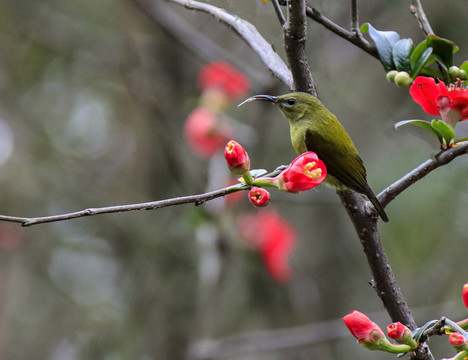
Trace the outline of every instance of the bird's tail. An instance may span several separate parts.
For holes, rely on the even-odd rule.
[[[369,197],[370,202],[371,202],[377,211],[384,222],[388,222],[389,220],[382,206],[376,197],[375,196],[373,197]]]

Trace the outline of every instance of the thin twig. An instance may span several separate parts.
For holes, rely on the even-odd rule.
[[[279,21],[282,27],[285,25],[286,21],[286,20],[278,2],[278,0],[272,0],[272,4],[273,6]]]
[[[351,13],[350,26],[351,32],[355,34],[357,36],[360,32],[359,26],[358,9],[357,4],[357,0],[351,0]]]
[[[412,5],[410,6],[410,10],[412,13],[417,19],[421,28],[425,34],[426,36],[430,34],[434,34],[433,30],[427,18],[423,8],[420,0],[412,0]]]
[[[225,188],[202,194],[186,196],[162,200],[141,203],[94,208],[89,208],[79,211],[57,215],[38,217],[33,217],[29,218],[25,217],[19,217],[0,215],[0,220],[3,221],[21,223],[22,226],[29,226],[46,223],[68,220],[83,217],[104,214],[117,213],[142,210],[153,210],[165,207],[191,203],[196,205],[200,205],[210,200],[227,195],[234,192],[248,189],[249,185],[240,184],[238,185]]]
[[[257,54],[271,72],[288,86],[292,88],[292,77],[291,72],[279,55],[275,52],[271,44],[267,42],[251,23],[237,16],[231,15],[223,9],[215,6],[198,1],[190,0],[166,0],[168,1],[183,6],[188,9],[193,10],[200,11],[211,15],[221,22],[229,26],[238,33],[238,34]]]
[[[440,153],[433,159],[429,159],[389,186],[385,189],[377,196],[380,202],[384,207],[390,203],[393,199],[417,181],[421,179],[439,167],[449,163],[457,157],[468,153],[468,142],[464,142],[457,146],[448,150],[446,150]]]
[[[141,203],[122,205],[94,208],[89,208],[79,211],[55,215],[39,217],[20,217],[4,215],[0,215],[0,221],[13,222],[19,223],[23,226],[29,226],[46,223],[68,220],[83,217],[104,214],[117,213],[144,210],[153,210],[165,207],[193,203],[197,206],[214,199],[239,191],[247,190],[251,186],[240,183],[228,187],[205,193],[161,200]],[[274,177],[281,173],[288,166],[281,165],[271,172],[262,176],[266,177]]]

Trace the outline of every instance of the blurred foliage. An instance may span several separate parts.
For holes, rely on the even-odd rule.
[[[0,359],[183,359],[197,340],[338,319],[354,309],[369,313],[382,311],[382,304],[368,284],[370,277],[358,239],[337,196],[330,189],[320,188],[300,195],[272,193],[272,203],[297,230],[300,237],[291,261],[294,277],[288,285],[277,284],[268,276],[258,257],[240,241],[234,224],[238,214],[253,211],[245,196],[239,205],[227,208],[220,199],[196,208],[189,205],[146,212],[107,215],[27,228],[0,223]],[[282,94],[288,90],[271,76],[255,55],[233,32],[205,14],[195,13],[162,1],[115,0],[111,1],[3,0],[0,4],[0,149],[1,213],[6,215],[39,216],[100,206],[146,201],[198,193],[225,185],[217,180],[229,175],[221,157],[210,160],[197,159],[185,143],[182,130],[185,118],[198,104],[197,74],[205,62],[219,59],[230,62],[252,79],[252,93]],[[380,225],[383,239],[400,286],[419,324],[444,315],[455,318],[467,315],[461,300],[461,286],[468,280],[457,264],[466,263],[468,225],[465,219],[468,202],[468,159],[461,158],[429,175],[391,203],[387,210],[391,222]],[[406,119],[427,117],[406,91],[388,83],[377,61],[313,22],[308,22],[310,63],[321,99],[336,114],[355,141],[368,170],[370,184],[377,193],[437,151],[437,142],[427,143],[405,132],[394,132],[393,123]],[[229,108],[229,116],[238,120],[238,139],[248,149],[253,168],[274,169],[277,165],[289,163],[295,156],[289,141],[288,126],[272,106],[252,105]],[[306,359],[371,358],[376,354],[360,349],[339,321],[329,335],[310,345],[284,349],[232,354],[229,359]],[[383,29],[393,29],[417,42],[425,39],[408,9],[408,1],[376,1],[361,2],[360,19]],[[426,12],[437,34],[458,44],[457,64],[468,58],[465,32],[459,31],[467,16],[466,3],[457,0],[438,1],[424,1]],[[282,34],[271,5],[251,0],[210,1],[254,23],[282,55]],[[319,1],[313,5],[342,26],[349,24],[347,1]],[[373,319],[383,327],[390,321],[383,313]]]

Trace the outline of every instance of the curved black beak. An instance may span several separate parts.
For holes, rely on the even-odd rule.
[[[274,103],[277,103],[278,99],[277,96],[265,95],[255,95],[243,101],[243,102],[238,105],[238,107],[246,103],[254,101],[266,101]]]

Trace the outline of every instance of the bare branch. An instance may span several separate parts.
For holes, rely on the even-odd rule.
[[[332,21],[324,16],[316,9],[306,6],[306,13],[308,17],[321,24],[329,30],[346,40],[352,43],[375,58],[379,60],[379,56],[375,47],[376,46],[371,45],[367,40],[363,38],[360,32],[356,33],[347,30]]]
[[[412,0],[412,4],[413,3],[410,7],[411,12],[417,19],[421,28],[425,34],[426,36],[430,34],[434,34],[434,33],[430,24],[426,16],[424,11],[420,0]]]
[[[125,205],[120,205],[95,208],[89,208],[79,211],[57,215],[27,218],[28,217],[19,217],[0,215],[0,220],[3,221],[21,223],[22,226],[29,226],[46,223],[73,219],[87,216],[134,211],[143,210],[153,210],[165,207],[191,203],[194,203],[196,206],[219,197],[225,196],[231,193],[248,189],[249,185],[240,184],[202,194],[174,198],[156,201]]]
[[[352,32],[357,35],[359,33],[360,33],[359,25],[358,12],[357,4],[357,0],[351,0],[351,17],[350,26],[351,32]]]
[[[291,72],[279,55],[275,52],[270,43],[267,42],[252,24],[245,20],[230,14],[223,9],[215,6],[198,1],[190,0],[166,0],[168,1],[183,6],[188,9],[192,10],[201,11],[211,15],[221,22],[233,28],[242,39],[254,50],[271,72],[288,86],[292,88],[292,77]]]
[[[395,182],[384,190],[377,196],[380,202],[384,207],[390,203],[393,199],[417,181],[421,179],[439,167],[449,163],[457,157],[468,153],[468,142],[464,142],[457,146],[448,150],[446,150],[436,155],[434,159],[429,159]]]
[[[205,193],[196,195],[192,195],[162,200],[141,203],[94,208],[89,208],[79,211],[50,216],[38,217],[19,217],[4,215],[0,215],[0,221],[13,222],[19,223],[23,226],[30,226],[38,224],[68,220],[83,217],[95,215],[115,213],[144,210],[153,210],[165,207],[193,203],[197,206],[214,199],[220,197],[239,191],[247,190],[252,187],[243,183],[239,183],[228,187]],[[285,165],[281,165],[269,173],[262,176],[267,177],[275,177],[288,167]]]
[[[309,67],[306,52],[307,26],[306,19],[305,0],[291,0],[288,5],[289,7],[289,17],[288,22],[285,26],[284,37],[285,48],[293,78],[293,85],[292,90],[306,92],[316,97],[317,97],[317,94],[312,76]]]

